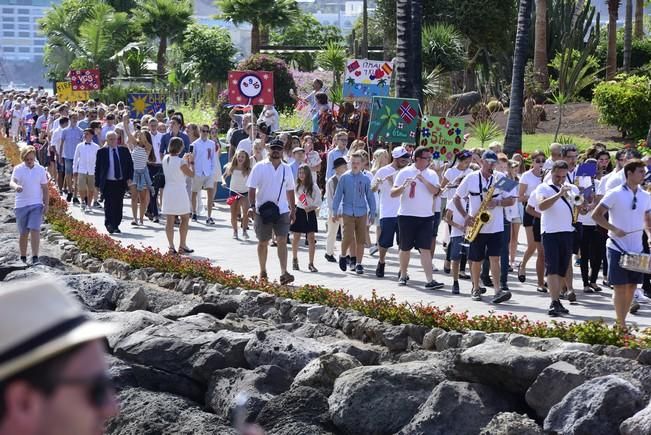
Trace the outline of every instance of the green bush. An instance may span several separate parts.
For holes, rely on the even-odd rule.
[[[606,124],[617,127],[624,137],[641,138],[646,136],[651,116],[651,82],[647,77],[635,76],[627,76],[619,75],[616,81],[603,82],[595,88],[593,102],[600,114],[600,121]]]
[[[638,68],[650,62],[651,62],[651,38],[646,37],[642,39],[635,39],[632,41],[631,54],[631,68]],[[607,60],[607,37],[608,33],[605,27],[601,29],[600,36],[600,40],[595,53],[598,58],[601,65],[605,65]],[[623,64],[623,30],[618,31],[617,40],[617,62],[619,66]]]
[[[282,111],[294,106],[295,102],[289,96],[289,90],[297,88],[292,75],[288,68],[287,64],[282,59],[262,54],[255,54],[244,60],[237,66],[238,70],[267,71],[273,72],[274,76],[274,99],[277,110]]]

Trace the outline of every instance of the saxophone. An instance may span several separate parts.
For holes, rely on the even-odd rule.
[[[488,204],[492,199],[495,189],[495,184],[488,189],[486,196],[482,202],[475,218],[474,224],[467,229],[466,232],[465,237],[468,242],[472,242],[477,236],[485,224],[491,220],[491,214],[488,210]]]

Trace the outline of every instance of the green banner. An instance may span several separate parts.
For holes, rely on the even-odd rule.
[[[382,97],[373,96],[369,127],[367,136],[369,141],[398,142],[416,144],[416,133],[419,122],[419,105],[417,99]]]

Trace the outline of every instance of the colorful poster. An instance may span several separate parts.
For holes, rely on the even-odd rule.
[[[464,148],[464,134],[465,122],[463,118],[450,118],[427,115],[424,115],[421,124],[421,132],[420,145],[432,147],[434,160],[449,161],[454,160],[454,155]]]
[[[65,82],[56,82],[56,94],[58,102],[67,102],[86,101],[90,99],[90,91],[73,91],[71,82]]]
[[[166,113],[166,95],[159,93],[130,93],[127,97],[127,104],[130,109],[130,117],[137,120],[147,113],[152,115],[160,111],[161,112]]]
[[[369,140],[389,142],[402,142],[415,144],[416,140],[416,133],[419,121],[419,104],[417,99],[382,97],[375,96],[372,100],[370,121],[367,135]]]
[[[228,74],[228,83],[229,103],[239,105],[270,105],[274,104],[273,72],[264,71],[230,71]]]
[[[70,70],[68,74],[72,87],[72,91],[88,91],[99,90],[101,89],[100,76],[100,71],[97,69],[85,69],[83,70]]]
[[[388,96],[393,69],[393,65],[391,62],[362,59],[349,59],[346,66],[343,89],[344,99],[348,101],[362,101],[370,103],[373,97],[378,96]]]

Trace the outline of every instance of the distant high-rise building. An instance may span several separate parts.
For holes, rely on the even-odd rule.
[[[53,2],[49,0],[0,0],[0,56],[5,62],[18,61],[35,61],[42,57],[46,39],[39,31],[38,20],[44,16],[46,11]]]

